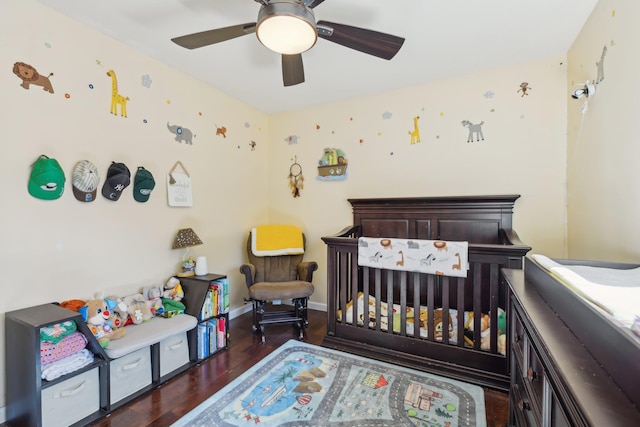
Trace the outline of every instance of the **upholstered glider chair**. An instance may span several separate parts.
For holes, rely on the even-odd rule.
[[[239,270],[245,277],[250,299],[253,304],[253,332],[260,331],[262,343],[265,343],[265,325],[290,323],[299,329],[299,339],[304,339],[304,329],[308,327],[307,310],[308,299],[314,292],[312,281],[313,272],[318,268],[317,263],[312,261],[303,262],[305,243],[305,237],[298,227],[283,225],[266,225],[252,228],[247,243],[248,263],[242,265]],[[287,305],[278,305],[281,301],[291,300],[293,308],[284,310]]]

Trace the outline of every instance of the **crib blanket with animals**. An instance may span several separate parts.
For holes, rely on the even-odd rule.
[[[358,241],[358,265],[363,266],[393,270],[400,270],[458,277],[467,277],[468,263],[468,242],[390,238],[378,238],[360,237]]]

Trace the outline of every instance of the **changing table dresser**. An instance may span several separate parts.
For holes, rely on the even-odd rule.
[[[501,276],[509,284],[510,294],[509,314],[512,328],[509,334],[511,352],[510,413],[510,426],[538,426],[551,427],[608,426],[640,426],[640,412],[627,396],[563,321],[562,316],[571,316],[571,312],[555,313],[522,270],[504,269]]]

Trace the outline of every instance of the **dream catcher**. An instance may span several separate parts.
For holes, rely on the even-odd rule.
[[[296,157],[293,164],[290,167],[290,172],[288,177],[289,181],[289,187],[291,190],[293,197],[300,197],[300,192],[304,187],[304,178],[302,174],[302,170],[301,166],[297,161],[297,157]]]

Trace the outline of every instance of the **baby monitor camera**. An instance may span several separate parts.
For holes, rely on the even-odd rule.
[[[587,98],[594,95],[595,93],[595,85],[592,84],[588,82],[584,83],[584,87],[574,90],[571,95],[573,99],[579,99],[586,95]]]

